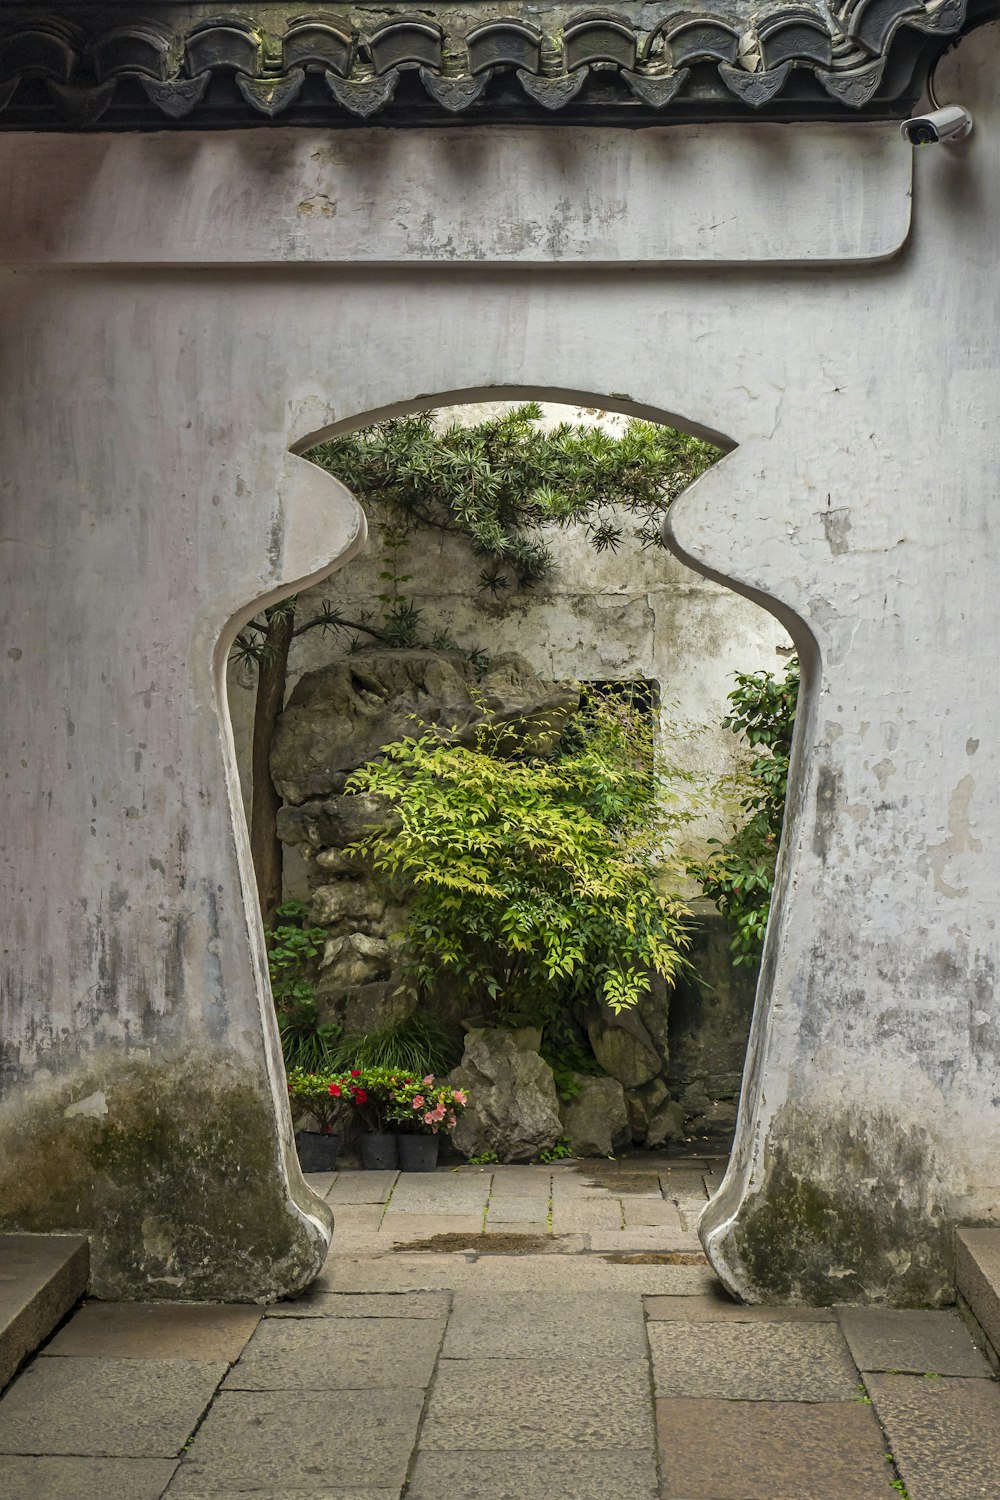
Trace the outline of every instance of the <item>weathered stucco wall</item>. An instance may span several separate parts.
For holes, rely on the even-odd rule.
[[[328,429],[423,397],[497,394],[496,385],[687,421],[736,445],[673,509],[672,540],[684,557],[767,602],[790,627],[808,668],[790,818],[731,1171],[701,1226],[713,1263],[747,1297],[937,1299],[948,1296],[951,1224],[1000,1221],[1000,1017],[996,992],[997,707],[989,684],[996,654],[994,497],[1000,357],[994,250],[1000,209],[999,36],[977,32],[939,72],[978,118],[966,152],[929,151],[918,157],[914,228],[896,259],[855,263],[829,228],[862,140],[880,139],[882,165],[852,243],[882,257],[905,213],[909,158],[893,127],[825,127],[815,166],[790,184],[795,263],[634,264],[632,223],[650,244],[670,191],[673,132],[651,133],[624,212],[605,212],[600,174],[588,179],[587,131],[575,131],[559,191],[571,206],[543,267],[507,264],[495,232],[504,192],[484,208],[483,257],[440,266],[397,259],[376,221],[360,250],[332,216],[296,230],[309,174],[335,202],[347,138],[269,135],[267,170],[252,137],[187,136],[182,160],[149,138],[5,137],[1,144],[2,547],[10,581],[3,600],[4,1096],[0,1119],[0,1219],[6,1226],[84,1228],[95,1234],[98,1289],[146,1296],[267,1295],[309,1278],[327,1233],[292,1164],[222,688],[222,661],[240,612],[346,558],[361,532],[356,508],[333,482],[287,454]],[[741,170],[727,170],[734,216],[769,187],[781,138],[750,126],[728,133]],[[459,156],[452,171],[412,182],[406,211],[447,247]],[[530,161],[558,149],[559,131],[516,133],[523,212],[542,217],[547,178]],[[178,213],[222,156],[229,185],[177,243]],[[594,160],[630,159],[635,138],[606,132],[594,139]],[[117,230],[135,221],[147,225],[141,252]],[[801,160],[810,130],[790,126]],[[229,269],[253,243],[253,267]]]

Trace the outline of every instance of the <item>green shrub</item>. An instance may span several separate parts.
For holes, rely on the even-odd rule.
[[[269,972],[286,1069],[300,1069],[307,1074],[335,1071],[332,1050],[341,1029],[335,1022],[320,1025],[311,975],[318,957],[322,954],[326,933],[323,927],[306,925],[308,909],[303,902],[291,900],[277,908],[278,925],[267,933]]]
[[[739,779],[737,794],[741,821],[728,840],[710,840],[716,848],[706,861],[690,868],[721,912],[735,924],[732,940],[733,964],[757,964],[765,937],[786,800],[789,761],[800,680],[798,660],[791,659],[782,677],[768,672],[737,674],[737,685],[728,698],[734,709],[723,721],[724,726],[744,738],[751,748],[751,759]]]
[[[553,759],[502,755],[510,743],[510,726],[481,724],[473,747],[442,743],[432,732],[385,747],[383,759],[354,772],[347,790],[373,793],[394,804],[400,827],[378,829],[356,845],[409,901],[405,941],[405,979],[419,998],[433,995],[442,975],[470,1008],[500,1024],[548,1024],[580,996],[596,994],[618,1013],[649,990],[651,970],[670,980],[678,973],[687,939],[684,904],[657,889],[657,875],[673,858],[673,835],[692,814],[677,785],[688,779],[655,763],[651,723],[624,703],[605,702],[591,709],[578,745]]]

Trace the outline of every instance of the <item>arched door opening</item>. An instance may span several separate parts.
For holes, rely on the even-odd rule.
[[[531,1063],[514,1061],[504,1121],[476,1122],[471,1107],[454,1135],[465,1156],[507,1160],[674,1149],[707,1156],[716,1181],[731,1144],[777,841],[755,810],[754,753],[733,726],[736,681],[759,708],[784,679],[793,648],[781,624],[765,610],[687,567],[660,545],[668,503],[732,446],[712,434],[689,436],[629,404],[582,394],[518,390],[453,393],[373,413],[307,438],[297,450],[346,484],[369,516],[369,547],[346,568],[243,627],[230,669],[229,699],[287,1066],[336,1075],[358,1062],[444,1074],[460,1063],[474,1090],[485,1081],[463,1048],[472,1031],[513,1031]],[[658,889],[680,902],[691,948],[620,1011],[576,974],[571,984],[535,985],[509,966],[499,990],[487,963],[476,991],[467,951],[440,984],[407,951],[407,900],[361,870],[347,847],[376,825],[374,787],[362,791],[364,764],[428,724],[470,756],[485,718],[505,726],[507,766],[567,754],[567,724],[582,722],[615,703],[640,737],[648,729],[662,794],[676,800]],[[747,914],[741,928],[726,920],[705,890]],[[736,892],[746,869],[758,883],[756,905]]]

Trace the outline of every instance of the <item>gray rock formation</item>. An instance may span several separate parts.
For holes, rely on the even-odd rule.
[[[574,1079],[580,1090],[571,1101],[562,1105],[563,1133],[568,1139],[574,1155],[584,1157],[607,1157],[613,1155],[631,1142],[632,1134],[624,1090],[618,1081],[609,1077],[593,1077],[576,1073]]]
[[[446,739],[470,742],[486,714],[497,724],[509,726],[511,745],[543,753],[554,746],[565,718],[579,703],[579,694],[570,683],[543,682],[522,658],[512,655],[495,658],[481,679],[459,654],[420,649],[388,650],[363,651],[300,677],[277,724],[272,755],[272,777],[284,801],[299,806],[311,799],[325,799],[342,791],[348,774],[377,755],[386,744],[431,728]],[[351,842],[346,838],[324,836],[317,841],[323,845]]]
[[[450,1076],[451,1085],[468,1090],[470,1104],[461,1117],[452,1138],[457,1149],[468,1158],[492,1151],[503,1162],[527,1161],[552,1148],[563,1131],[552,1071],[537,1052],[517,1046],[518,1035],[501,1029],[481,1028],[468,1032],[462,1061]]]
[[[594,1055],[604,1071],[627,1089],[635,1089],[661,1074],[664,1064],[639,1014],[634,1010],[625,1011],[617,1016],[605,1005],[594,1004],[587,1019],[587,1032]]]

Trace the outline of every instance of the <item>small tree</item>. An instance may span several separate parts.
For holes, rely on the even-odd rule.
[[[634,1004],[650,987],[650,971],[674,979],[687,941],[684,904],[658,889],[663,868],[670,863],[675,832],[691,815],[685,774],[654,766],[650,721],[620,702],[592,708],[582,730],[576,725],[565,753],[552,759],[508,756],[509,728],[483,724],[473,748],[444,743],[432,732],[387,746],[382,759],[355,771],[347,790],[371,792],[391,802],[398,817],[354,846],[404,892],[409,905],[404,945],[405,977],[416,996],[431,995],[442,981],[495,1022],[547,1024],[563,1014],[573,998],[597,993],[616,1013]]]
[[[565,423],[546,433],[539,428],[540,406],[528,402],[472,426],[439,427],[432,412],[395,419],[319,444],[305,455],[349,486],[372,520],[390,559],[377,608],[348,620],[330,598],[303,617],[295,596],[267,609],[240,632],[233,651],[236,658],[254,666],[258,674],[252,740],[251,846],[264,925],[270,926],[282,894],[282,852],[275,826],[281,800],[271,778],[270,759],[276,721],[283,707],[290,645],[296,637],[314,630],[342,632],[355,647],[364,636],[391,646],[457,647],[441,631],[424,638],[420,611],[404,587],[411,581],[400,569],[400,552],[415,533],[427,529],[466,537],[478,572],[469,587],[497,595],[537,585],[555,566],[545,530],[581,522],[595,550],[617,549],[626,538],[621,514],[635,516],[634,538],[642,547],[661,546],[660,522],[672,499],[719,457],[717,448],[656,424],[632,421],[619,437],[599,427]]]
[[[786,801],[789,762],[800,679],[798,660],[793,657],[782,677],[766,671],[737,675],[737,686],[729,696],[733,709],[722,724],[748,743],[753,753],[737,784],[741,820],[728,840],[710,840],[716,851],[703,863],[691,867],[691,872],[701,883],[706,895],[715,901],[721,912],[735,924],[731,943],[735,964],[755,965],[760,960],[767,924]]]

